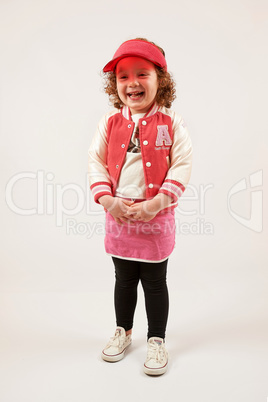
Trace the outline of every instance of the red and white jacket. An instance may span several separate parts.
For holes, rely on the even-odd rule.
[[[159,193],[167,194],[173,198],[172,208],[177,205],[177,201],[184,191],[190,179],[192,163],[192,144],[188,131],[182,118],[170,109],[154,104],[145,116],[139,120],[139,132],[143,167],[146,189],[146,199],[152,198]],[[94,199],[97,203],[100,197],[107,194],[114,196],[120,174],[125,158],[128,147],[135,125],[132,120],[129,108],[125,106],[120,109],[115,109],[104,115],[100,122],[88,152],[89,158],[89,180]]]

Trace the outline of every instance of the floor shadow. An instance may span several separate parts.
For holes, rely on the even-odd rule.
[[[262,344],[268,346],[268,322],[262,319],[257,317],[256,318],[245,320],[240,320],[225,322],[220,322],[214,318],[214,319],[203,321],[201,323],[193,325],[189,328],[180,328],[170,331],[168,335],[168,340],[169,350],[174,356],[186,354],[186,353],[203,348],[209,345],[217,347],[226,348],[226,349],[238,346],[242,349],[243,345],[248,348],[252,344],[252,348],[256,343],[259,347]]]

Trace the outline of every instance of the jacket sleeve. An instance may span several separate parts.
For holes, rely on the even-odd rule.
[[[190,179],[191,172],[192,166],[192,143],[189,134],[188,130],[182,117],[175,114],[173,122],[173,143],[170,152],[170,166],[165,179],[159,191],[161,193],[168,195],[173,198],[173,203],[177,203],[178,199],[183,193]]]
[[[108,169],[107,164],[107,151],[108,147],[107,138],[107,127],[108,117],[106,114],[100,121],[88,151],[88,173],[90,188],[92,192],[95,202],[99,203],[98,199],[104,195],[112,195],[111,185],[111,181],[109,177]]]

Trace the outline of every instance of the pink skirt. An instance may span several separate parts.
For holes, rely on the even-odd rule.
[[[126,223],[119,225],[114,219],[110,213],[106,211],[106,222],[105,227],[106,231],[105,240],[105,247],[106,253],[112,256],[125,259],[134,260],[138,260],[148,262],[160,262],[166,259],[173,251],[175,244],[175,225],[174,210],[166,213],[159,214],[149,222],[142,222],[138,221],[130,224]]]

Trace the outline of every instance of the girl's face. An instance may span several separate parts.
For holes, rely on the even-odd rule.
[[[117,89],[119,97],[124,104],[129,107],[132,114],[141,113],[146,113],[150,108],[154,102],[158,87],[158,79],[154,64],[148,60],[138,57],[134,57],[126,57],[119,61],[116,67],[116,77]]]

